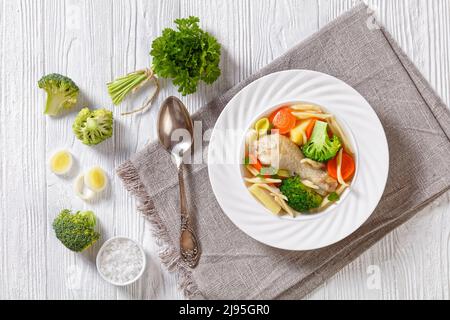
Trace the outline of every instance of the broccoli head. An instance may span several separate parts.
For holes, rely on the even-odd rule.
[[[76,118],[74,122],[72,127],[73,131],[77,138],[87,145],[94,145],[98,144],[111,137],[113,133],[113,115],[111,111],[105,109],[91,110],[87,108],[83,108],[79,113]]]
[[[55,73],[44,76],[38,82],[39,88],[43,89],[47,92],[47,96],[46,107],[44,113],[48,115],[55,116],[59,114],[63,109],[69,109],[73,107],[76,103],[78,97],[79,89],[75,83],[69,78],[65,76],[58,74]]]
[[[308,158],[320,162],[324,162],[334,158],[341,147],[341,143],[338,137],[335,135],[330,139],[328,135],[327,129],[328,123],[320,121],[316,121],[313,131],[310,138],[307,142],[302,148],[303,154]]]
[[[318,208],[321,204],[323,199],[320,195],[315,192],[310,188],[306,187],[301,181],[300,176],[294,176],[282,181],[280,188],[282,194],[286,196],[288,200],[287,202],[290,207],[299,212],[305,212],[315,208]]]
[[[96,217],[92,211],[85,211],[83,212],[79,211],[74,214],[69,209],[63,209],[53,222],[53,228],[56,234],[56,236],[62,243],[65,246],[69,249],[76,252],[82,252],[96,242],[100,238],[100,234],[94,230],[96,223]]]

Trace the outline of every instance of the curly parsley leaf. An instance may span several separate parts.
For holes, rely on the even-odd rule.
[[[164,29],[162,35],[153,41],[150,54],[153,58],[152,69],[159,77],[172,79],[174,84],[178,87],[180,93],[184,96],[196,92],[199,82],[202,81],[208,84],[212,83],[220,76],[221,72],[219,66],[221,52],[221,47],[217,40],[198,26],[199,18],[192,16],[188,18],[174,20],[178,30],[174,30],[169,28]]]

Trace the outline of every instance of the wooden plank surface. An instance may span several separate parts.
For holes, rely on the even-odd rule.
[[[202,86],[198,92],[184,99],[191,112],[266,64],[353,6],[357,1],[345,0],[226,0],[152,0],[94,0],[0,0],[0,290],[0,299],[152,299],[183,298],[177,289],[175,277],[163,268],[157,259],[157,246],[144,220],[136,213],[134,200],[129,196],[113,173],[114,168],[156,137],[155,120],[158,107],[140,116],[118,117],[114,138],[96,147],[88,148],[74,138],[70,128],[76,112],[54,119],[42,115],[45,97],[35,84],[44,73],[57,72],[71,76],[83,90],[82,105],[112,108],[104,86],[106,82],[129,71],[148,66],[151,41],[177,17],[199,16],[203,27],[216,36],[223,45],[222,78],[211,87]],[[314,299],[368,298],[373,299],[449,298],[449,271],[450,207],[448,197],[424,210],[409,222],[394,231],[309,296]],[[450,105],[450,4],[448,0],[369,0],[377,17],[405,50],[446,103]],[[140,282],[125,288],[115,288],[103,282],[95,270],[95,254],[101,242],[84,254],[76,255],[64,249],[54,237],[51,227],[52,218],[64,207],[94,210],[99,217],[104,239],[117,235],[126,235],[143,243],[149,258],[148,271]],[[69,148],[75,156],[78,172],[98,164],[108,171],[111,183],[104,197],[91,204],[84,203],[72,194],[72,178],[57,178],[47,169],[47,160],[54,150]],[[163,92],[156,102],[156,106],[167,96],[177,92],[169,82],[163,82]],[[133,100],[128,100],[120,108],[129,110],[146,98],[141,95]]]

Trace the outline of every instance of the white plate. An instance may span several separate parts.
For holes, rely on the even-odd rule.
[[[333,244],[348,236],[361,226],[369,217],[377,205],[383,193],[387,179],[389,164],[389,155],[387,142],[383,128],[376,114],[368,103],[357,91],[337,78],[319,72],[304,70],[289,70],[271,74],[254,81],[235,95],[222,112],[217,121],[211,136],[208,153],[208,170],[212,188],[220,206],[234,224],[254,239],[271,246],[289,250],[312,250]],[[350,187],[342,197],[340,201],[323,212],[316,215],[303,215],[296,218],[278,217],[269,213],[247,190],[241,175],[242,149],[246,132],[257,118],[280,105],[293,102],[310,102],[323,107],[334,115],[350,136],[356,153],[357,172]]]

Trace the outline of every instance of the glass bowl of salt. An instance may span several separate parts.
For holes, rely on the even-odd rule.
[[[103,244],[98,253],[96,259],[96,263],[97,269],[102,278],[108,282],[116,286],[125,286],[133,283],[139,279],[145,271],[146,263],[146,256],[142,246],[135,241],[129,238],[121,236],[117,236],[108,240]]]

